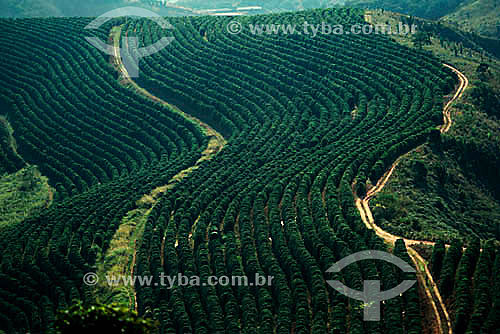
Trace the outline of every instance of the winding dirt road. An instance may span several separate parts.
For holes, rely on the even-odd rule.
[[[451,105],[457,100],[461,98],[465,90],[469,86],[469,81],[467,77],[455,68],[447,64],[442,65],[452,70],[459,78],[460,84],[453,98],[445,105],[443,113],[444,117],[444,123],[440,130],[443,133],[448,132],[452,124],[451,113]]]
[[[225,147],[226,141],[223,136],[210,126],[199,119],[191,115],[184,112],[174,105],[167,102],[152,94],[140,86],[133,80],[131,78],[122,60],[120,53],[120,48],[121,26],[116,26],[111,31],[111,38],[113,42],[114,50],[114,57],[113,61],[117,68],[122,74],[123,78],[122,79],[124,84],[129,84],[133,86],[134,90],[140,94],[154,101],[167,106],[175,112],[180,114],[185,118],[200,126],[207,137],[215,139],[215,143],[211,144],[217,147],[214,151],[213,156]]]
[[[386,173],[381,178],[374,187],[368,190],[365,198],[360,198],[355,195],[355,203],[357,208],[364,223],[369,229],[373,229],[378,236],[382,238],[389,244],[394,245],[397,239],[403,239],[408,249],[409,254],[416,266],[420,283],[424,286],[425,292],[434,311],[437,324],[437,330],[439,334],[452,334],[452,327],[449,315],[442,298],[425,261],[418,253],[415,249],[411,248],[410,246],[419,244],[434,245],[434,242],[422,240],[413,240],[394,235],[384,230],[379,226],[376,225],[368,202],[381,191],[387,183],[398,164],[407,155],[405,154],[397,159]],[[455,68],[447,64],[442,65],[449,68],[458,76],[460,83],[452,99],[445,104],[443,111],[444,124],[440,128],[441,134],[450,130],[452,124],[451,113],[451,107],[454,102],[461,98],[469,83],[468,78]]]
[[[162,186],[155,189],[150,194],[146,194],[143,198],[153,201],[152,205],[154,205],[159,194],[164,192],[190,173],[199,167],[201,162],[212,159],[218,153],[223,149],[227,142],[222,135],[206,123],[195,117],[184,112],[174,105],[167,102],[152,94],[148,91],[137,84],[130,76],[122,60],[120,53],[121,26],[116,26],[111,29],[110,38],[113,44],[113,54],[112,61],[116,68],[122,75],[121,82],[126,85],[130,85],[136,92],[155,102],[159,103],[168,107],[173,111],[181,115],[198,126],[209,140],[206,148],[201,154],[201,156],[194,165],[181,171],[172,178],[167,185]],[[136,261],[137,239],[134,244],[134,250],[130,268],[130,276],[134,277],[134,269]],[[135,288],[133,287],[133,301],[131,301],[137,312],[137,298]]]

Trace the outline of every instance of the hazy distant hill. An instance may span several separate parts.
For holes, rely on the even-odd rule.
[[[79,1],[57,0],[2,0],[0,3],[0,16],[9,17],[29,17],[52,16],[97,16],[117,6],[123,5],[126,1],[120,0],[91,0]]]
[[[225,0],[90,0],[83,1],[60,0],[1,0],[0,5],[0,16],[7,17],[73,16],[98,16],[107,11],[118,7],[131,5],[149,8],[165,16],[188,15],[201,9],[228,9],[234,11],[241,7],[256,6],[262,7],[261,11],[249,11],[253,13],[264,13],[341,6],[350,6],[366,8],[381,8],[392,11],[430,19],[438,19],[442,18],[446,21],[454,23],[462,29],[476,32],[491,37],[499,37],[500,15],[500,0],[422,0],[418,1],[408,0],[243,0],[239,1]]]
[[[210,1],[198,0],[179,0],[174,3],[182,6],[199,9],[200,8],[234,8],[244,6],[261,6],[266,10],[276,11],[279,10],[294,10],[347,5],[352,6],[374,8],[382,8],[393,11],[433,19],[439,18],[452,12],[467,0],[422,0],[418,1],[408,0],[272,0],[268,1],[258,0],[245,0],[241,1],[215,0]]]
[[[380,8],[391,11],[429,19],[442,19],[448,22],[453,22],[461,29],[474,32],[491,37],[500,37],[500,0],[422,0],[418,1],[408,0],[270,0],[266,1],[260,0],[245,0],[237,2],[229,0],[179,0],[174,3],[180,6],[196,9],[219,8],[227,8],[234,9],[245,6],[260,6],[266,11],[297,10],[338,6],[350,6],[368,8]]]
[[[261,6],[265,12],[289,11],[316,8],[321,8],[346,5],[365,7],[376,7],[428,18],[437,18],[452,12],[463,0],[424,0],[420,1],[400,0],[265,0],[244,0],[240,1],[222,0],[136,0],[90,0],[82,1],[60,0],[2,0],[0,4],[0,16],[16,17],[25,16],[97,16],[108,10],[121,6],[130,5],[139,5],[158,9],[163,7],[162,14],[166,16],[170,14],[162,3],[168,3],[170,8],[178,6],[196,9],[230,8],[234,10],[239,7],[254,6]]]
[[[444,21],[453,22],[457,24],[462,30],[473,31],[483,35],[500,38],[500,0],[473,0],[458,8],[455,12],[448,15],[443,18]]]
[[[156,6],[152,6],[151,3],[159,3],[159,1],[135,0],[87,0],[83,1],[67,0],[2,0],[0,3],[0,17],[42,17],[57,16],[72,17],[76,16],[85,17],[91,17],[98,16],[110,10],[126,6],[139,6],[154,10],[160,14],[166,16],[170,16],[187,15],[189,12],[170,7]]]
[[[346,2],[343,0],[269,0],[265,1],[261,0],[247,0],[239,1],[217,0],[208,1],[200,0],[180,0],[175,2],[176,4],[196,9],[219,8],[234,8],[252,6],[260,6],[267,11],[297,10],[315,8],[330,7],[336,5],[342,5]]]

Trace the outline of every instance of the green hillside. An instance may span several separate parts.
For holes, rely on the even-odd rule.
[[[45,208],[51,203],[51,191],[47,183],[47,178],[40,175],[35,166],[22,169],[12,174],[0,177],[0,230],[8,225],[21,222]]]
[[[482,333],[493,333],[497,330],[500,319],[500,303],[498,303],[500,270],[500,254],[494,242],[479,243],[477,239],[466,243],[452,241],[450,247],[446,248],[443,240],[438,241],[433,248],[430,260],[430,267],[446,305],[452,310],[451,315],[452,328],[454,333],[465,333],[469,334]]]
[[[0,17],[97,17],[111,10],[128,6],[142,7],[159,13],[165,16],[189,15],[189,11],[172,8],[167,8],[157,5],[153,6],[149,5],[147,0],[87,0],[83,1],[65,0],[4,0],[0,2]]]
[[[400,281],[401,272],[386,262],[364,261],[331,275],[326,269],[343,257],[365,249],[389,250],[407,262],[412,263],[402,240],[388,246],[364,225],[355,206],[353,190],[360,196],[366,192],[366,185],[379,179],[396,158],[434,137],[442,121],[443,97],[454,90],[457,77],[430,53],[402,46],[382,35],[358,35],[252,34],[246,29],[240,34],[230,34],[226,28],[232,18],[195,16],[168,19],[176,29],[164,31],[151,20],[116,19],[96,30],[84,30],[90,18],[1,19],[0,57],[0,99],[13,130],[19,154],[29,163],[36,164],[56,190],[53,203],[46,210],[0,230],[0,329],[9,332],[51,332],[56,311],[80,300],[88,304],[101,298],[102,285],[83,284],[85,272],[104,272],[116,263],[128,273],[158,278],[158,274],[196,276],[205,282],[209,276],[246,276],[252,285],[184,286],[138,285],[117,296],[141,315],[156,320],[161,333],[291,333],[388,333],[421,333],[434,325],[425,321],[421,311],[431,308],[419,298],[419,285],[382,305],[382,322],[363,322],[363,303],[340,295],[325,282],[337,278],[355,289],[362,289],[364,279],[379,279],[389,285]],[[136,36],[146,46],[168,33],[176,39],[168,47],[140,62],[140,77],[131,82],[123,77],[121,65],[83,40],[91,34],[106,42],[121,32],[122,36]],[[241,26],[279,22],[300,25],[306,22],[352,25],[365,23],[363,10],[330,9],[239,18]],[[224,137],[225,147],[204,158],[214,139]],[[256,285],[256,275],[274,277],[271,285]]]
[[[231,1],[225,0],[213,0],[209,1],[193,0],[179,0],[177,1],[166,1],[172,5],[176,5],[196,9],[234,9],[250,6],[258,6],[262,7],[264,11],[291,11],[315,8],[340,7],[345,6],[367,8],[373,9],[378,8],[430,19],[437,19],[449,14],[453,13],[459,9],[466,11],[469,0],[426,0],[420,1],[398,0],[272,0],[268,1],[256,0]],[[479,14],[484,13],[484,8],[481,13],[477,12],[471,14],[480,20]],[[145,3],[152,4],[158,3],[158,1],[153,0],[145,0]],[[489,1],[493,3],[497,0],[478,0],[477,2],[485,2]],[[493,17],[491,13],[487,13]]]
[[[473,1],[470,1],[461,6],[455,11],[442,18],[443,21],[455,24],[456,26],[465,31],[471,31],[486,36],[500,38],[500,2],[496,0],[477,0]]]
[[[441,319],[448,320],[453,333],[494,333],[500,324],[500,304],[497,291],[500,257],[498,242],[500,235],[500,194],[498,186],[500,122],[500,64],[498,60],[498,48],[494,41],[461,31],[452,25],[413,18],[419,25],[425,39],[405,36],[394,37],[399,43],[431,52],[445,61],[452,63],[466,75],[469,81],[468,87],[460,101],[452,104],[451,115],[452,125],[447,133],[403,156],[383,189],[369,203],[376,224],[385,231],[417,241],[415,247],[428,263],[431,275],[449,316]],[[392,23],[409,19],[399,14],[380,11],[369,11],[367,17],[371,23]],[[436,244],[422,243],[417,240],[436,240]]]
[[[492,28],[491,23],[495,24],[498,16],[495,8],[492,12],[490,7],[494,6],[497,0],[478,0],[470,4],[468,0],[426,0],[420,1],[398,0],[270,0],[266,1],[258,0],[244,0],[240,1],[214,0],[207,1],[197,0],[108,0],[101,1],[95,0],[78,1],[68,0],[4,0],[0,5],[0,17],[82,16],[98,16],[109,10],[125,6],[140,6],[159,12],[163,15],[194,15],[198,10],[213,9],[222,9],[234,11],[243,11],[238,8],[258,6],[262,10],[249,10],[250,13],[264,13],[321,8],[340,7],[345,6],[367,8],[380,8],[426,18],[437,19],[446,15],[450,15],[449,19],[461,24],[465,21],[469,22],[476,27],[488,25],[488,32]]]
[[[496,155],[500,148],[499,138],[500,76],[499,48],[492,43],[484,43],[485,39],[472,34],[465,33],[449,25],[438,22],[415,19],[413,20],[428,37],[427,42],[419,46],[414,37],[397,36],[396,40],[403,44],[429,51],[442,59],[454,63],[469,79],[469,87],[460,103],[455,104],[452,113],[453,124],[450,130],[441,140],[430,145],[424,145],[403,159],[381,194],[373,200],[373,212],[376,219],[384,229],[392,233],[414,239],[434,240],[440,238],[447,240],[454,238],[465,239],[474,236],[483,239],[498,239],[500,235],[500,226],[498,222],[500,209],[500,194],[496,184],[497,174],[488,172],[497,170],[500,165]],[[404,21],[408,19],[398,14],[379,11],[370,11],[367,15],[372,23],[376,23]],[[491,55],[488,51],[494,52],[497,56]]]

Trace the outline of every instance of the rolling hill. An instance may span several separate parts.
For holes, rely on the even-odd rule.
[[[366,192],[367,179],[377,180],[398,156],[427,141],[442,121],[443,96],[454,90],[456,75],[430,54],[406,48],[381,35],[273,35],[231,34],[226,30],[231,18],[201,16],[172,19],[174,43],[141,62],[141,76],[131,83],[118,72],[115,61],[83,41],[89,35],[112,41],[118,34],[137,37],[146,46],[166,33],[150,20],[114,20],[91,32],[83,29],[91,19],[67,18],[1,20],[0,52],[2,56],[0,96],[21,156],[30,164],[36,164],[56,191],[51,207],[26,220],[1,229],[0,322],[3,331],[46,332],[53,327],[54,312],[80,300],[90,302],[106,295],[106,302],[123,301],[122,295],[100,294],[102,288],[83,284],[85,273],[100,270],[103,259],[119,254],[114,245],[130,244],[122,265],[136,275],[181,274],[198,277],[247,275],[253,284],[256,274],[275,277],[271,286],[176,286],[170,290],[161,285],[135,286],[125,302],[141,314],[156,319],[164,332],[266,332],[322,333],[334,328],[342,333],[349,326],[351,333],[371,333],[397,329],[402,333],[420,333],[423,329],[417,286],[383,306],[385,316],[381,322],[364,322],[360,302],[342,297],[325,283],[333,277],[325,271],[338,259],[365,248],[389,250],[382,240],[364,226],[354,205],[353,185],[358,196]],[[364,23],[363,11],[351,9],[330,9],[240,18],[242,26],[279,21],[291,24],[326,22],[350,25]],[[398,274],[387,263],[350,266],[334,276],[359,289],[365,277],[374,277],[393,282]],[[198,163],[211,139],[207,125],[228,142],[217,154]],[[404,245],[397,242],[394,253],[410,262]],[[121,233],[124,222],[134,233]]]
[[[242,17],[192,16],[167,18],[176,29],[165,29],[149,19],[113,18],[96,29],[85,29],[97,10],[117,3],[85,3],[86,9],[55,1],[41,3],[11,2],[9,15],[64,16],[79,12],[78,17],[0,19],[0,121],[0,148],[3,218],[0,230],[0,333],[54,333],[57,313],[76,303],[116,303],[154,321],[159,333],[398,333],[491,333],[497,326],[500,294],[487,292],[491,284],[498,284],[500,256],[497,242],[484,240],[498,237],[498,132],[496,91],[498,65],[494,57],[495,46],[485,49],[484,40],[433,21],[356,8],[326,8],[287,13],[283,10],[336,5],[340,3],[312,1],[268,2],[263,9],[276,13]],[[408,37],[358,34],[253,33],[251,27],[278,23],[302,28],[304,23],[355,26],[367,21],[422,22],[421,35]],[[362,291],[367,281],[381,280],[383,288],[393,287],[403,279],[416,279],[419,283],[381,305],[381,321],[364,321],[365,304],[333,290],[328,281],[335,280]],[[404,274],[387,262],[361,261],[336,272],[329,270],[335,262],[365,249],[390,252],[415,267],[417,274]],[[459,1],[414,3],[384,0],[376,3],[356,2],[358,6],[378,5],[435,18],[462,7]],[[129,78],[127,63],[141,47],[148,46],[166,36],[174,38],[171,44],[139,61],[139,77]],[[369,210],[358,208],[361,200],[369,197],[389,175],[395,162],[408,156],[376,200],[371,225],[366,223]],[[152,284],[109,285],[110,274],[152,278]],[[249,284],[206,284],[212,277],[246,277]],[[165,284],[161,276],[197,278],[205,284]],[[172,10],[185,10],[209,5],[201,2],[179,1]],[[108,42],[107,55],[86,41],[89,36]],[[456,67],[464,68],[473,87],[466,91],[468,79]],[[236,6],[226,2],[213,2],[210,6]],[[272,278],[268,285],[259,283],[261,277]],[[418,239],[407,245],[401,237]]]
[[[122,6],[127,2],[120,0],[107,0],[103,1],[93,0],[80,1],[52,0],[5,0],[0,3],[0,17],[36,17],[59,16],[97,16],[109,10],[118,6]]]
[[[465,31],[471,31],[485,36],[494,37],[498,39],[500,38],[500,2],[497,0],[477,0],[475,1],[470,1],[465,3],[455,11],[448,14],[442,18],[443,21],[455,24],[456,26]]]
[[[488,10],[495,4],[497,0],[478,0],[470,4],[468,0],[428,0],[416,2],[405,0],[273,0],[269,1],[253,0],[234,1],[220,0],[203,1],[197,0],[177,0],[173,1],[151,0],[107,0],[103,1],[89,0],[83,2],[56,0],[5,0],[0,5],[0,16],[7,17],[74,16],[97,16],[111,9],[128,5],[141,6],[151,9],[158,10],[162,9],[164,15],[171,15],[166,8],[173,10],[177,7],[184,7],[189,10],[184,11],[185,15],[190,13],[189,9],[225,9],[236,10],[240,8],[258,6],[263,8],[258,13],[267,12],[294,11],[298,10],[347,6],[367,8],[380,8],[426,18],[436,19],[447,15],[451,15],[461,21],[468,13],[479,21],[482,14],[494,18],[494,13]],[[453,14],[461,4],[463,5],[457,13]]]
[[[261,1],[246,0],[237,2],[224,0],[201,1],[197,0],[177,0],[173,1],[151,0],[107,0],[103,1],[89,0],[83,2],[56,0],[5,0],[0,5],[0,17],[33,17],[64,16],[98,16],[112,9],[127,6],[140,6],[157,12],[164,16],[197,15],[211,13],[203,11],[218,9],[218,12],[243,12],[253,14],[302,10],[306,9],[340,7],[378,8],[404,14],[451,23],[463,30],[490,37],[499,38],[500,17],[498,0],[428,0],[422,1],[392,0],[283,0]],[[255,7],[257,9],[244,9]]]

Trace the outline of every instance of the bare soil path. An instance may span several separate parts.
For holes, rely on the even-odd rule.
[[[434,245],[434,242],[423,240],[413,240],[394,235],[384,230],[379,226],[376,225],[369,204],[370,199],[380,193],[389,180],[392,174],[400,161],[406,155],[403,155],[396,160],[391,167],[381,178],[374,187],[368,190],[365,198],[360,198],[355,195],[355,203],[357,208],[364,223],[369,229],[373,229],[379,237],[383,238],[388,244],[394,245],[397,239],[403,239],[408,248],[409,254],[415,264],[420,278],[419,280],[423,285],[430,303],[434,311],[437,324],[435,329],[437,334],[452,334],[452,327],[449,315],[442,298],[425,261],[412,246],[418,244]],[[444,124],[440,128],[441,134],[450,130],[452,124],[451,109],[452,104],[462,97],[465,90],[468,86],[469,82],[466,76],[462,74],[459,70],[447,64],[442,64],[456,73],[459,79],[459,85],[452,99],[445,104],[443,111]]]
[[[138,85],[130,76],[122,60],[120,53],[120,42],[122,26],[116,26],[111,29],[110,36],[110,40],[113,44],[113,52],[112,61],[116,68],[121,74],[121,83],[128,86],[133,89],[139,94],[153,101],[166,106],[174,112],[179,114],[193,123],[198,127],[209,140],[205,149],[198,160],[194,165],[183,170],[176,174],[168,183],[153,190],[150,194],[146,194],[138,201],[137,205],[148,205],[152,208],[157,202],[159,195],[171,188],[178,182],[195,170],[200,167],[201,162],[211,159],[225,147],[226,141],[223,136],[209,125],[197,118],[184,112],[176,106],[161,99]],[[126,240],[125,243],[134,247],[129,268],[131,277],[135,276],[136,253],[140,243],[140,234],[128,233],[130,239],[135,235],[136,239],[131,243],[132,240]],[[130,303],[137,311],[137,297],[134,287],[131,287]],[[151,209],[144,214],[148,215]],[[127,267],[128,263],[123,266]]]

